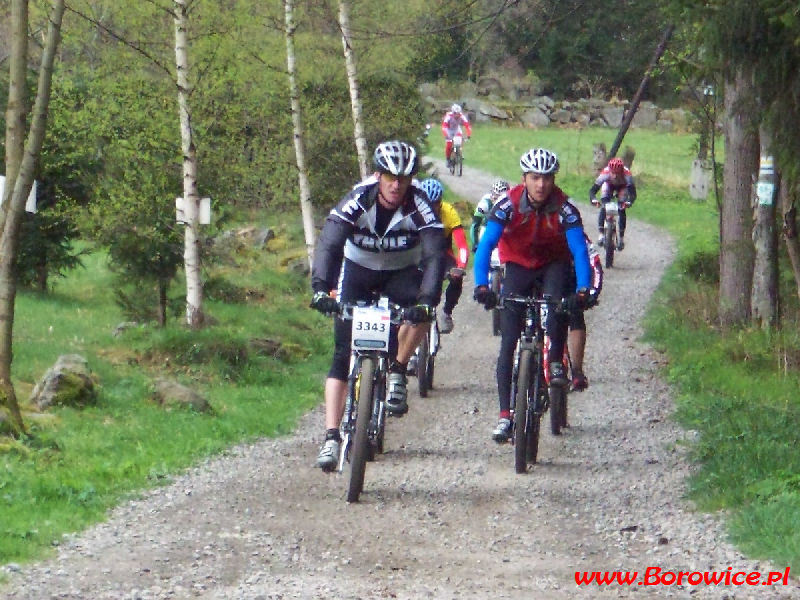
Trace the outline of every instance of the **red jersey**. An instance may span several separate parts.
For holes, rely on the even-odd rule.
[[[548,200],[540,208],[534,208],[530,202],[524,184],[519,184],[507,192],[491,209],[488,218],[504,226],[498,245],[500,262],[512,262],[531,269],[536,269],[554,261],[570,261],[572,257],[567,241],[565,232],[569,229],[582,226],[580,213],[561,189],[555,186]]]

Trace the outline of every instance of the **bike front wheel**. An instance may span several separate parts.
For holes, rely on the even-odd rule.
[[[457,177],[458,176],[462,176],[463,164],[463,156],[461,152],[462,151],[459,151],[456,158],[456,164],[455,169]]]
[[[350,475],[347,494],[347,502],[357,502],[363,489],[366,465],[370,453],[369,426],[372,415],[372,406],[374,385],[375,361],[372,357],[361,357],[360,362],[360,381],[356,399],[357,405],[356,427],[350,462]]]
[[[422,398],[427,397],[430,385],[430,376],[429,371],[431,359],[430,350],[429,335],[423,337],[418,348],[417,375],[419,394]]]
[[[566,388],[563,386],[552,386],[549,388],[550,408],[549,406],[551,431],[553,435],[560,435],[561,429],[566,423]]]
[[[609,268],[613,267],[614,255],[616,244],[616,229],[614,225],[607,223],[604,232],[605,263],[605,267]]]
[[[538,449],[540,415],[535,412],[530,405],[535,397],[535,381],[532,377],[532,370],[534,366],[534,356],[532,350],[522,350],[519,354],[519,365],[515,398],[514,440],[515,450],[515,471],[519,474],[527,472],[527,462],[535,462]],[[534,389],[534,396],[530,393]],[[531,459],[531,448],[533,451]]]

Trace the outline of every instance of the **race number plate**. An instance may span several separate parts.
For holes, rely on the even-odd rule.
[[[456,134],[453,139],[454,147],[458,147],[462,146],[463,142],[463,136],[460,134]]]
[[[387,308],[372,306],[368,307],[357,307],[353,308],[352,327],[352,348],[356,350],[388,350],[391,325],[391,311]]]
[[[607,216],[617,216],[619,211],[618,204],[617,202],[608,202],[604,204],[605,208]]]

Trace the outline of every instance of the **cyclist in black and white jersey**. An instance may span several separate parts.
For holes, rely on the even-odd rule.
[[[329,213],[317,243],[312,269],[313,307],[323,313],[336,313],[338,302],[353,303],[360,300],[369,301],[375,292],[388,296],[389,300],[409,309],[406,314],[411,322],[400,326],[390,351],[396,353],[389,367],[387,405],[390,414],[402,414],[408,411],[406,366],[425,333],[441,295],[442,270],[440,257],[444,247],[443,227],[426,194],[413,179],[420,165],[414,146],[401,141],[389,141],[378,144],[373,157],[375,173],[355,186]],[[326,437],[316,464],[326,471],[336,467],[340,441],[339,427],[346,398],[350,355],[351,323],[336,318],[334,329],[334,357],[325,385]]]

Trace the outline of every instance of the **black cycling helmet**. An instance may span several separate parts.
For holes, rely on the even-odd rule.
[[[376,170],[382,173],[388,173],[397,176],[412,176],[417,173],[419,165],[416,151],[413,146],[405,142],[394,140],[380,143],[376,148],[373,156],[373,160]]]

